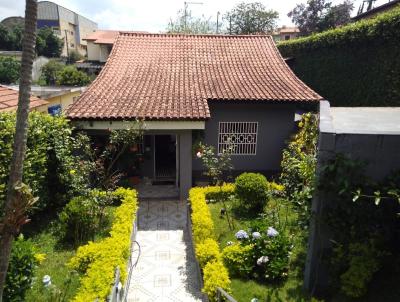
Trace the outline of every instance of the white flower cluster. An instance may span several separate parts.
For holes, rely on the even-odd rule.
[[[268,262],[269,260],[268,256],[263,256],[259,258],[258,257],[257,264],[259,266],[260,266]]]

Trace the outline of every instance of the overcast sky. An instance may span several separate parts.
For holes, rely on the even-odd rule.
[[[54,2],[61,5],[97,22],[100,29],[135,30],[139,30],[153,32],[164,32],[170,19],[175,17],[178,10],[183,8],[184,0],[55,0]],[[292,24],[287,14],[297,3],[306,2],[306,0],[230,0],[193,0],[193,2],[200,2],[203,4],[189,4],[189,8],[195,16],[199,16],[203,15],[216,21],[217,11],[221,12],[222,15],[240,2],[253,2],[258,1],[263,3],[267,8],[277,10],[280,16],[278,23],[279,26]],[[23,16],[25,1],[21,0],[0,0],[0,20],[10,16]],[[362,0],[355,0],[353,14],[356,12]],[[389,1],[387,0],[377,0],[375,6]],[[333,0],[335,4],[343,1]]]

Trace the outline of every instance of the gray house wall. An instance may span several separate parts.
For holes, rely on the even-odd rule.
[[[340,153],[352,159],[366,161],[366,175],[372,179],[379,181],[393,171],[400,170],[400,108],[348,108],[341,110],[335,110],[340,108],[330,108],[329,103],[323,100],[320,107],[320,118],[317,163],[317,178],[318,180],[326,163]],[[304,280],[304,285],[306,289],[320,295],[324,294],[328,288],[329,275],[326,267],[321,259],[322,255],[331,249],[330,232],[328,225],[321,219],[329,209],[331,195],[317,189],[313,196],[311,221],[307,256]]]
[[[211,116],[210,120],[206,121],[204,135],[204,143],[214,146],[217,151],[218,145],[219,122],[258,122],[257,144],[256,155],[232,155],[232,161],[235,174],[245,171],[254,171],[269,175],[273,174],[280,170],[280,164],[282,156],[282,151],[294,129],[295,123],[294,124],[295,105],[283,103],[270,103],[251,101],[242,102],[217,101],[213,102],[209,102]],[[203,168],[200,159],[194,158],[193,161],[194,178],[197,179],[201,178]]]

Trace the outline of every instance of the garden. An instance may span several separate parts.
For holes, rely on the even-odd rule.
[[[118,186],[121,176],[113,168],[113,164],[120,155],[120,151],[141,138],[141,131],[138,123],[124,130],[110,131],[107,148],[94,148],[88,136],[73,129],[64,117],[55,117],[33,112],[29,115],[29,127],[26,158],[24,162],[24,183],[18,189],[27,205],[32,205],[28,211],[30,221],[21,226],[21,231],[14,242],[6,282],[4,296],[4,301],[93,301],[97,299],[104,300],[109,294],[114,277],[116,268],[120,267],[122,283],[127,277],[126,267],[130,252],[130,241],[138,203],[136,191]],[[15,125],[15,113],[1,113],[0,118],[0,139],[1,143],[0,162],[0,204],[2,209],[5,198],[8,168],[12,150],[11,144]]]
[[[322,293],[324,301],[397,301],[400,296],[397,286],[399,279],[399,250],[398,239],[400,203],[400,174],[396,171],[378,184],[365,176],[365,163],[340,155],[323,165],[319,179],[315,177],[318,124],[317,115],[306,113],[298,124],[299,129],[283,152],[280,175],[274,181],[256,173],[242,173],[234,181],[226,182],[227,172],[231,167],[229,152],[216,155],[212,147],[199,145],[197,155],[203,162],[212,185],[192,188],[189,196],[192,212],[192,230],[196,256],[203,275],[203,290],[213,302],[217,297],[217,287],[222,288],[238,301],[317,301],[316,297],[321,294],[313,291],[310,296],[302,289],[307,252],[308,231],[311,218],[311,199],[316,189],[328,195],[328,211],[321,218],[330,230],[329,240],[333,247],[320,256],[321,265],[326,266],[329,278],[326,291]]]

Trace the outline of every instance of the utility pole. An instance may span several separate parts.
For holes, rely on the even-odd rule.
[[[64,30],[65,34],[66,43],[67,59],[67,63],[69,63],[69,53],[68,38],[68,31],[66,30]]]
[[[216,34],[220,33],[219,32],[219,19],[220,13],[218,10],[217,15],[216,30]]]

